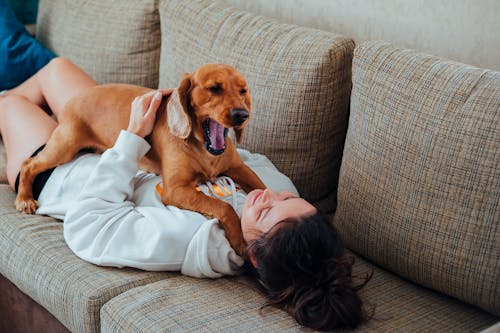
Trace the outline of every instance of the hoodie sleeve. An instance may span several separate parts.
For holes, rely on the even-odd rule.
[[[68,209],[64,222],[64,236],[68,245],[76,255],[85,260],[98,265],[121,267],[126,266],[149,270],[180,270],[190,241],[200,226],[206,219],[200,214],[170,206],[163,207],[136,206],[132,199],[135,187],[134,177],[138,170],[139,161],[150,148],[149,144],[140,137],[122,130],[113,148],[106,150],[88,179],[74,205]]]

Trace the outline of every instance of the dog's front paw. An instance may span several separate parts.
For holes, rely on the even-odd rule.
[[[246,260],[247,258],[247,245],[245,241],[243,240],[237,245],[235,245],[235,252],[241,257]]]
[[[246,254],[247,245],[245,241],[242,236],[241,231],[237,231],[239,232],[230,233],[232,232],[226,233],[227,237],[231,247],[232,247],[239,256],[244,257]]]
[[[31,199],[22,200],[18,199],[16,199],[15,204],[16,209],[21,212],[28,214],[34,214],[36,211],[38,207],[38,203],[35,199],[31,198]]]

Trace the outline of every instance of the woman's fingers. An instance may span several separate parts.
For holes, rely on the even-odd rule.
[[[146,115],[149,116],[155,116],[158,108],[161,103],[163,97],[162,92],[158,91],[155,91],[150,98],[148,95],[149,102],[149,106]]]
[[[130,120],[128,129],[132,132],[143,137],[150,134],[152,131],[156,117],[156,113],[162,101],[163,97],[170,95],[173,91],[173,89],[163,89],[161,90],[154,90],[137,97],[132,101]]]
[[[133,101],[131,107],[131,111],[128,129],[131,132],[142,137],[149,135],[151,133],[154,126],[155,119],[157,109],[161,102],[162,94],[157,91],[152,91],[137,97]]]
[[[170,88],[166,88],[168,89],[159,89],[159,90],[162,94],[165,98],[166,97],[172,94],[174,89]]]

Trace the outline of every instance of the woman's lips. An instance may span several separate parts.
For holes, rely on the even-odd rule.
[[[254,205],[258,199],[262,196],[263,192],[261,189],[254,197],[252,201],[252,205]]]

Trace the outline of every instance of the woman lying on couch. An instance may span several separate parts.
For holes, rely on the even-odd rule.
[[[113,147],[102,154],[81,154],[71,162],[45,172],[37,177],[33,186],[34,194],[40,205],[36,213],[52,216],[64,220],[64,237],[69,247],[81,258],[98,265],[120,267],[126,266],[149,270],[179,271],[189,276],[214,278],[238,273],[245,262],[232,249],[216,219],[208,220],[201,214],[163,205],[158,194],[161,189],[161,177],[138,170],[139,161],[151,147],[143,138],[150,134],[162,95],[170,94],[171,90],[149,92],[132,102],[130,122],[127,131],[122,131]],[[348,257],[335,229],[315,207],[297,195],[295,188],[289,179],[278,171],[265,156],[239,150],[243,160],[257,173],[270,189],[252,191],[246,195],[229,177],[219,177],[215,182],[197,185],[204,194],[229,202],[240,216],[244,238],[248,244],[247,254],[251,262],[248,266],[255,275],[270,304],[283,308],[301,324],[316,329],[330,329],[338,327],[355,328],[363,319],[362,303],[356,291],[367,282],[355,285],[352,280],[352,260]],[[68,99],[96,83],[87,74],[67,60],[56,58],[24,83],[0,95],[0,130],[6,147],[8,182],[15,189],[22,162],[42,149],[57,123],[45,110],[49,110],[57,117]]]

